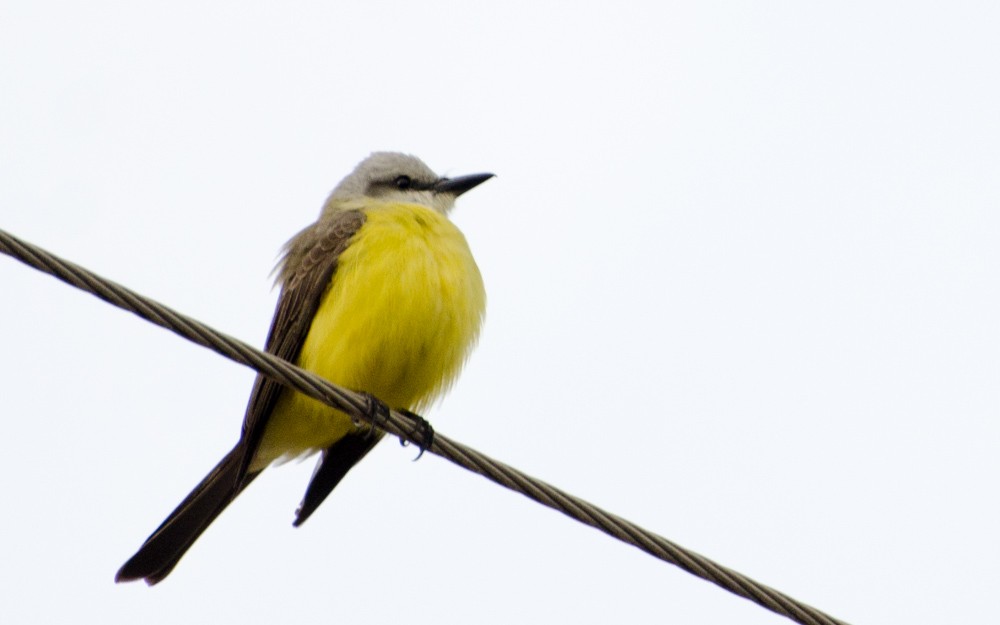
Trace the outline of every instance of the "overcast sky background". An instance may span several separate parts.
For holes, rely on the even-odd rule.
[[[489,309],[481,342],[451,395],[425,415],[443,432],[853,624],[979,622],[997,607],[1000,512],[1000,328],[1000,8],[990,2],[868,2],[439,3],[345,2],[258,3],[6,2],[0,7],[0,227],[258,346],[263,344],[277,294],[268,277],[281,244],[315,217],[329,189],[370,151],[414,152],[442,174],[494,171],[499,176],[461,199],[453,218],[469,239],[488,286]],[[782,623],[786,620],[445,462],[386,441],[353,472],[302,529],[290,526],[314,462],[272,469],[223,514],[160,587],[113,584],[117,568],[236,440],[254,373],[9,259],[0,258],[0,400],[3,513],[0,517],[0,621],[135,623]]]

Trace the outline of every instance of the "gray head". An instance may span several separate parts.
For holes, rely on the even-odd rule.
[[[454,178],[440,177],[419,159],[413,156],[395,152],[376,152],[358,164],[354,171],[342,180],[333,191],[327,201],[327,205],[335,205],[345,201],[364,198],[374,198],[380,200],[420,204],[445,214],[452,208],[458,196],[490,178],[494,174],[476,174]]]

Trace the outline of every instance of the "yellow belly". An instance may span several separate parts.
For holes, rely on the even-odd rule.
[[[384,203],[365,208],[366,222],[340,257],[333,280],[314,318],[296,364],[344,387],[373,394],[394,408],[422,410],[453,383],[478,336],[485,309],[485,293],[479,271],[462,233],[443,215],[416,204]],[[277,459],[289,459],[328,447],[355,428],[346,415],[298,393],[284,391],[276,404],[252,467],[261,469]]]

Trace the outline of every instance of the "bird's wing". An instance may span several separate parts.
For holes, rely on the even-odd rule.
[[[317,310],[336,270],[339,257],[349,244],[352,237],[366,221],[362,211],[352,210],[338,214],[301,257],[301,262],[284,281],[264,351],[293,363],[297,360]],[[269,418],[284,386],[259,373],[248,402],[241,439],[244,450],[240,474],[242,479],[248,479],[247,472],[262,439]]]
[[[249,400],[241,440],[149,537],[136,554],[123,565],[115,579],[120,582],[144,578],[150,584],[155,584],[166,577],[193,543],[218,515],[260,472],[248,472],[249,465],[259,445],[267,422],[283,386],[259,374]],[[315,238],[292,275],[286,277],[266,346],[266,351],[294,363],[308,333],[311,322],[337,266],[337,259],[366,219],[359,211],[347,211],[337,216],[326,232]],[[344,458],[338,461],[341,466],[347,463],[344,472],[365,454],[347,444]]]

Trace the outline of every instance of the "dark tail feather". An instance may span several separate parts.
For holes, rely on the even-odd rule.
[[[211,523],[259,473],[247,474],[243,479],[239,479],[243,448],[237,444],[149,537],[135,555],[122,566],[115,577],[116,583],[144,579],[150,585],[160,582],[170,573],[184,554]]]
[[[296,519],[292,525],[298,527],[314,512],[351,468],[365,456],[383,438],[381,433],[364,432],[348,434],[328,448],[324,450],[311,479],[304,497],[296,513]]]

